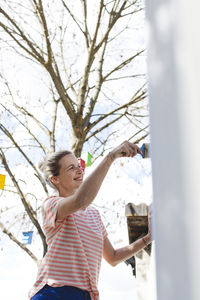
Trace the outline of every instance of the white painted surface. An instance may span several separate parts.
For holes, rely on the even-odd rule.
[[[152,161],[154,205],[154,223],[156,254],[157,288],[158,300],[200,300],[200,287],[199,283],[200,271],[200,220],[199,216],[200,206],[200,186],[199,182],[200,174],[199,162],[200,136],[200,92],[199,88],[200,70],[200,36],[198,32],[200,24],[199,13],[200,5],[198,1],[179,0],[175,1],[165,0],[150,0],[145,2],[147,7],[147,25],[149,36],[148,61],[149,82],[151,121],[151,139]]]

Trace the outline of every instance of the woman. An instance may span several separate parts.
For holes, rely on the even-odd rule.
[[[97,300],[99,296],[97,285],[101,261],[102,256],[113,266],[131,257],[137,252],[145,247],[151,242],[151,236],[150,232],[143,238],[125,247],[115,250],[108,239],[106,230],[102,222],[98,211],[90,205],[96,196],[107,173],[114,160],[120,157],[133,157],[138,153],[142,154],[139,147],[129,142],[125,141],[109,153],[89,176],[83,182],[83,174],[76,157],[70,151],[64,151],[56,152],[39,165],[44,174],[46,181],[53,187],[57,189],[59,196],[53,196],[46,199],[42,205],[43,226],[47,241],[48,246],[48,250],[40,266],[35,284],[29,294],[31,300],[49,300],[53,299],[68,300]]]

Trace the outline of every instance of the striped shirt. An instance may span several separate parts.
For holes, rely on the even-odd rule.
[[[89,291],[92,299],[98,299],[99,295],[97,286],[103,250],[103,240],[107,237],[107,233],[102,221],[99,213],[94,207],[90,206],[84,210],[80,210],[68,216],[61,220],[56,220],[58,203],[64,198],[53,196],[46,199],[42,205],[43,227],[45,233],[48,246],[48,251],[43,259],[39,268],[35,284],[28,294],[30,298],[40,290],[46,284],[54,287],[65,286],[65,285],[72,286]]]

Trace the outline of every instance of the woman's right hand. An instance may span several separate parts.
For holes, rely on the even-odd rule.
[[[125,141],[117,147],[112,150],[109,154],[113,160],[120,157],[133,157],[139,153],[142,155],[142,151],[141,150],[137,145],[127,141]]]

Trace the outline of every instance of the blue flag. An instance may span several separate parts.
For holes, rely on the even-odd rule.
[[[26,232],[22,232],[23,236],[22,239],[22,243],[25,244],[31,244],[32,243],[32,239],[33,231],[30,231]]]

